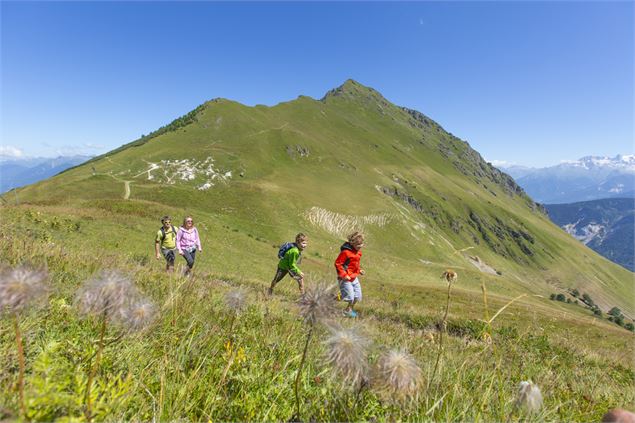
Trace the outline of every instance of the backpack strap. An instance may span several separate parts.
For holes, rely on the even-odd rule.
[[[164,226],[161,226],[160,230],[161,230],[162,235],[161,239],[162,243],[164,241],[166,236],[166,232]],[[171,232],[175,234],[176,236],[176,231],[174,226],[172,224],[171,227]]]

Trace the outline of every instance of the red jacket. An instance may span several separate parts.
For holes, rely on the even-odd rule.
[[[360,273],[360,261],[362,252],[354,249],[350,243],[346,242],[341,247],[341,251],[334,263],[339,278],[344,280],[347,275],[352,282]]]

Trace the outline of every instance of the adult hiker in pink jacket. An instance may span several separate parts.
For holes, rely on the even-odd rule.
[[[202,252],[200,240],[197,228],[194,225],[193,219],[190,215],[184,218],[183,224],[179,229],[177,235],[176,244],[179,254],[184,257],[187,263],[187,268],[184,273],[187,276],[191,275],[191,271],[194,265],[196,252]]]

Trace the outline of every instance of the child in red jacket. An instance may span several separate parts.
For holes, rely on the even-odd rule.
[[[349,303],[343,313],[349,317],[356,317],[357,313],[353,309],[354,305],[360,301],[362,297],[362,293],[358,275],[364,275],[364,270],[360,268],[361,249],[364,245],[364,235],[359,232],[355,232],[348,237],[348,241],[342,245],[340,253],[335,261],[335,266],[338,276],[338,281],[342,300]]]

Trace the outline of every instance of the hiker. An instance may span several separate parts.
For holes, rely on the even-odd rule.
[[[275,285],[280,281],[288,274],[297,281],[301,296],[304,292],[304,275],[298,266],[301,261],[301,254],[308,244],[308,236],[302,233],[298,233],[295,238],[295,243],[286,243],[281,246],[278,253],[279,263],[274,277],[268,290],[268,294],[272,296]]]
[[[184,218],[182,226],[179,229],[177,235],[176,244],[179,254],[183,256],[187,263],[187,267],[184,273],[185,276],[191,276],[191,272],[194,265],[195,258],[197,250],[200,254],[202,251],[200,240],[197,228],[194,225],[193,219],[190,215]]]
[[[176,253],[176,242],[177,232],[175,228],[171,223],[171,217],[166,215],[161,218],[162,227],[157,232],[155,240],[155,247],[156,259],[159,260],[162,254],[166,261],[166,272],[172,272],[174,269],[174,265]]]
[[[334,263],[338,277],[338,282],[342,300],[348,303],[347,308],[342,312],[349,317],[356,317],[357,313],[353,309],[354,305],[362,300],[362,291],[358,276],[366,274],[364,270],[360,268],[361,250],[364,245],[364,235],[359,232],[355,232],[348,236],[348,241],[343,244],[340,248],[340,253]]]

